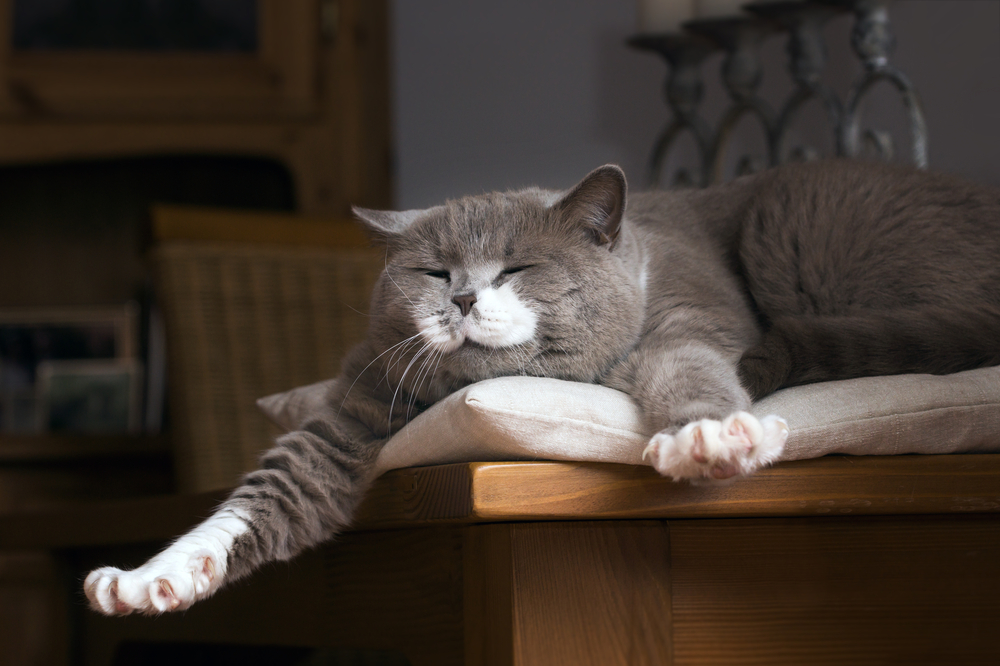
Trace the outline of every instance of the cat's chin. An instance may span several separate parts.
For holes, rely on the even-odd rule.
[[[462,344],[453,351],[442,356],[440,363],[440,372],[457,381],[462,385],[503,376],[534,374],[535,369],[531,360],[534,356],[530,345],[510,346],[499,347],[481,343],[466,337]]]

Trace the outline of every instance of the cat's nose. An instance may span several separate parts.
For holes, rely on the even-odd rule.
[[[464,294],[455,295],[452,300],[455,304],[459,306],[463,316],[467,316],[471,310],[472,307],[477,301],[475,293],[470,293]]]

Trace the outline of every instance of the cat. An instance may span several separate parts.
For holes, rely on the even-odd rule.
[[[326,400],[328,411],[281,438],[213,516],[134,572],[105,567],[87,576],[84,589],[94,609],[107,614],[150,613],[184,609],[265,562],[285,559],[344,530],[371,480],[371,470],[383,443],[417,413],[465,385],[502,375],[530,375],[600,383],[628,393],[640,407],[652,438],[643,454],[660,473],[678,480],[711,481],[747,475],[779,458],[789,430],[779,415],[758,419],[745,412],[752,400],[784,386],[869,375],[915,372],[947,373],[1000,362],[1000,192],[938,174],[871,163],[837,160],[778,168],[707,189],[641,193],[628,197],[625,176],[617,166],[599,167],[568,192],[533,189],[468,197],[425,210],[394,212],[354,209],[385,251],[386,266],[373,291],[367,338],[348,354]]]

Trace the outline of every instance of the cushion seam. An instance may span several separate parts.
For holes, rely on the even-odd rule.
[[[567,416],[555,416],[533,412],[520,411],[515,409],[505,408],[489,405],[484,401],[468,396],[464,402],[472,409],[482,415],[489,412],[498,413],[522,419],[530,419],[553,424],[561,422],[569,422],[597,427],[612,432],[624,434],[630,434],[641,437],[652,437],[647,433],[608,425],[591,420]]]

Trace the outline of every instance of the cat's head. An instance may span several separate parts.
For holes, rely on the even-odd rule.
[[[532,189],[467,197],[425,210],[395,212],[354,209],[385,247],[386,266],[373,294],[369,337],[382,349],[414,336],[404,347],[433,361],[426,371],[452,386],[501,375],[532,374],[592,381],[634,345],[642,326],[643,302],[632,236],[623,230],[626,190],[625,176],[617,166],[605,166],[593,171],[568,193]]]

